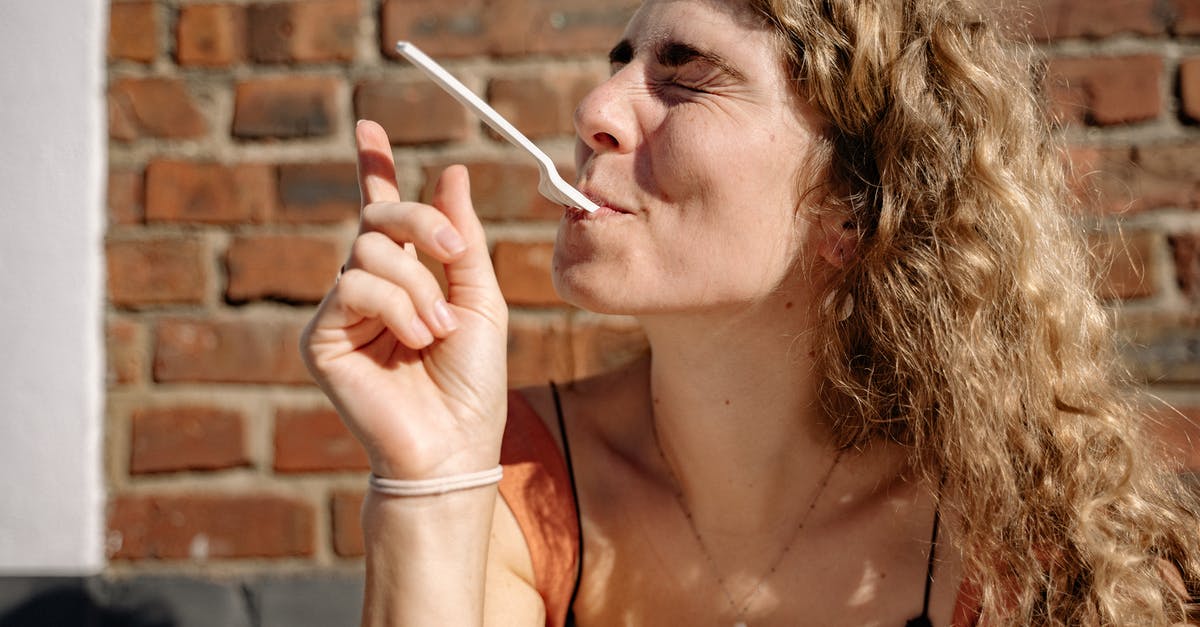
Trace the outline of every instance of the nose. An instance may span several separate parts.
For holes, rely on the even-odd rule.
[[[632,104],[628,96],[630,92],[628,83],[632,78],[631,66],[626,66],[589,92],[578,105],[574,113],[574,123],[579,140],[589,153],[628,152],[635,146],[636,122]]]

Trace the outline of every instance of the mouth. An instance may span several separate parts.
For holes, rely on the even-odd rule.
[[[574,221],[597,220],[619,215],[633,215],[633,212],[618,205],[591,190],[584,189],[580,191],[599,207],[595,212],[589,212],[573,207],[566,207],[565,216],[569,220]]]

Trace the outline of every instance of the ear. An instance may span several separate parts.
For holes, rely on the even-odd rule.
[[[820,215],[818,221],[818,231],[816,244],[818,254],[828,263],[835,268],[842,268],[855,256],[859,241],[859,231],[847,212],[835,210],[828,210]]]

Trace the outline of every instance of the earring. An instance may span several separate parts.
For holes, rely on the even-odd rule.
[[[842,303],[838,313],[838,322],[843,322],[850,317],[854,309],[854,300],[852,294],[847,293]]]
[[[852,313],[854,309],[854,300],[852,294],[846,293],[839,307],[835,318],[837,322],[844,322]],[[833,310],[833,300],[837,291],[831,291],[826,297],[822,305],[822,311],[827,314],[831,314]]]

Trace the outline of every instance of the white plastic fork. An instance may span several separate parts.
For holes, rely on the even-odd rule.
[[[494,130],[508,141],[524,150],[537,161],[540,177],[538,189],[541,195],[554,202],[592,212],[600,207],[560,177],[552,160],[509,122],[431,58],[410,42],[401,41],[396,44],[396,51],[421,69],[431,79],[478,116]]]

